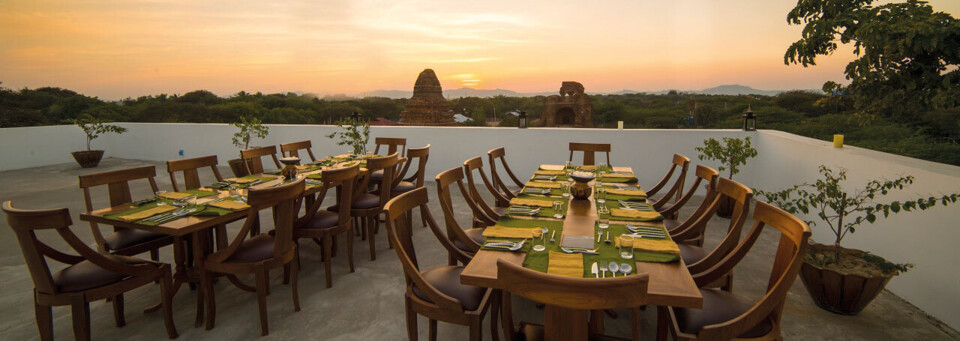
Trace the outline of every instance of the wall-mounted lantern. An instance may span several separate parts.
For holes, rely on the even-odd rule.
[[[518,116],[518,127],[519,129],[523,129],[527,128],[527,115],[525,111],[521,111]]]
[[[747,109],[742,117],[743,119],[743,131],[756,131],[756,117],[750,107],[749,104]]]

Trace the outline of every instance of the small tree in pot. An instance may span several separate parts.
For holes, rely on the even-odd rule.
[[[695,149],[702,154],[697,157],[701,160],[712,160],[721,162],[718,171],[722,172],[729,169],[728,179],[732,179],[734,175],[740,172],[740,167],[747,164],[748,159],[758,156],[758,151],[751,146],[751,137],[745,137],[744,139],[736,138],[724,137],[722,143],[714,138],[704,139],[704,146]],[[717,211],[717,215],[728,218],[732,215],[733,207],[733,201],[726,198],[728,200],[721,200],[720,205]]]
[[[128,129],[115,125],[111,125],[89,115],[83,115],[79,118],[68,121],[81,128],[86,136],[86,150],[72,152],[72,155],[78,164],[83,168],[89,168],[96,167],[101,160],[104,153],[104,150],[91,150],[91,144],[93,140],[106,133],[113,133],[120,134],[124,133]]]
[[[267,138],[269,131],[269,127],[263,126],[259,119],[254,117],[248,120],[246,117],[241,117],[239,122],[230,123],[239,129],[232,137],[232,144],[241,150],[249,149],[249,144],[254,137],[259,138]],[[240,159],[229,159],[228,163],[234,175],[238,177],[248,175],[242,159],[242,154]]]
[[[337,144],[342,146],[346,145],[351,147],[353,155],[362,155],[366,154],[366,149],[369,139],[369,131],[370,129],[369,120],[348,120],[342,119],[336,123],[339,130],[326,136],[330,139],[337,139]]]
[[[821,221],[826,223],[833,233],[833,245],[811,244],[805,257],[803,267],[800,275],[808,291],[820,307],[833,312],[851,315],[859,313],[885,286],[892,277],[908,270],[914,265],[891,263],[881,257],[863,251],[841,247],[841,242],[847,235],[856,232],[857,227],[865,222],[872,223],[882,216],[917,210],[925,210],[934,206],[939,202],[944,206],[956,202],[960,194],[953,194],[937,197],[931,196],[908,201],[876,202],[894,190],[901,190],[915,181],[911,175],[891,180],[882,179],[869,181],[863,188],[853,192],[845,191],[841,186],[847,178],[845,168],[835,171],[825,166],[820,166],[821,178],[812,184],[806,183],[775,192],[758,191],[757,196],[794,214],[814,212]],[[806,221],[810,225],[815,225],[816,221]],[[864,288],[861,290],[850,290],[850,288]]]

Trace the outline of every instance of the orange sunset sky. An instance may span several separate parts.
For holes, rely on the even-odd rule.
[[[555,91],[563,80],[580,80],[591,93],[625,90],[654,91],[665,89],[696,90],[723,84],[742,84],[761,89],[819,89],[825,80],[842,80],[843,66],[853,58],[848,47],[830,57],[820,58],[818,67],[784,66],[782,56],[788,45],[799,38],[801,26],[788,26],[784,18],[796,0],[707,0],[655,1],[651,0],[455,1],[428,0],[420,1],[216,1],[154,0],[96,1],[0,0],[0,81],[5,88],[59,86],[106,99],[206,89],[223,96],[242,91],[362,94],[377,89],[411,90],[417,74],[424,68],[434,68],[444,88],[508,89],[521,92]],[[932,0],[933,8],[959,16],[960,0]]]

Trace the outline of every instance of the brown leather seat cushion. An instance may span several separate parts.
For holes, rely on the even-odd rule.
[[[267,234],[262,234],[245,240],[233,255],[226,259],[225,262],[257,262],[272,258],[273,256],[274,240],[274,236]]]
[[[703,309],[678,308],[674,309],[679,329],[684,333],[697,334],[703,327],[728,321],[737,317],[752,308],[756,304],[751,300],[741,296],[717,289],[700,289],[703,299]],[[764,320],[747,332],[739,336],[743,338],[759,337],[768,333],[774,328],[769,318]]]
[[[122,228],[112,234],[105,236],[104,235],[105,243],[110,250],[118,250],[163,238],[168,236],[161,234],[134,229]]]
[[[371,173],[370,176],[371,181],[376,182],[381,182],[383,178],[383,170],[378,170]]]
[[[483,228],[471,228],[463,231],[468,237],[479,245],[481,245],[485,242],[485,238],[482,234],[484,230]],[[465,251],[472,252],[463,242],[456,238],[452,243],[460,249]]]
[[[707,252],[703,248],[695,246],[683,244],[677,244],[679,248],[681,257],[685,264],[689,266],[701,260],[707,256]]]
[[[298,228],[303,229],[325,229],[338,226],[339,220],[339,213],[323,210],[319,210],[314,217]]]
[[[673,230],[681,223],[681,222],[676,219],[664,219],[663,222],[664,226],[668,232],[672,233],[677,232]]]
[[[415,184],[411,182],[407,181],[400,181],[398,185],[390,191],[394,195],[405,193],[412,190],[416,188]]]
[[[496,213],[501,216],[503,216],[505,213],[507,209],[507,207],[494,207],[493,210]]]
[[[118,282],[127,277],[127,276],[107,270],[87,260],[76,263],[54,273],[52,277],[54,283],[61,292],[77,292],[99,287]],[[107,257],[115,261],[130,264],[146,263],[146,261],[131,257],[111,255]]]
[[[460,275],[464,268],[460,266],[441,266],[441,267],[430,269],[422,272],[423,278],[438,290],[443,293],[458,300],[464,310],[477,310],[486,291],[486,288],[463,285],[460,281]],[[413,292],[417,297],[432,303],[427,295],[414,285]]]
[[[379,195],[372,194],[368,193],[364,193],[359,196],[354,202],[351,206],[352,209],[367,209],[379,207],[380,199]],[[339,205],[335,205],[328,208],[329,211],[338,212],[339,210]]]

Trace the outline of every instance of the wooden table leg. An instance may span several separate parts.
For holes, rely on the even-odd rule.
[[[186,250],[184,247],[186,240],[182,237],[175,235],[173,244],[174,254],[174,261],[175,271],[173,275],[174,281],[169,296],[174,297],[177,293],[181,285],[190,281],[186,264],[185,257]],[[146,308],[144,312],[150,312],[158,310],[162,307],[162,302],[157,302],[159,303]]]
[[[588,340],[588,310],[581,310],[564,308],[551,305],[547,305],[544,310],[545,316],[545,340]]]
[[[202,230],[190,234],[193,241],[193,246],[194,266],[199,267],[203,266],[204,258],[205,260],[207,240],[206,235],[210,232],[207,230]],[[195,321],[195,327],[199,327],[203,325],[204,317],[204,303],[206,292],[204,285],[199,285],[197,291],[197,309]]]

